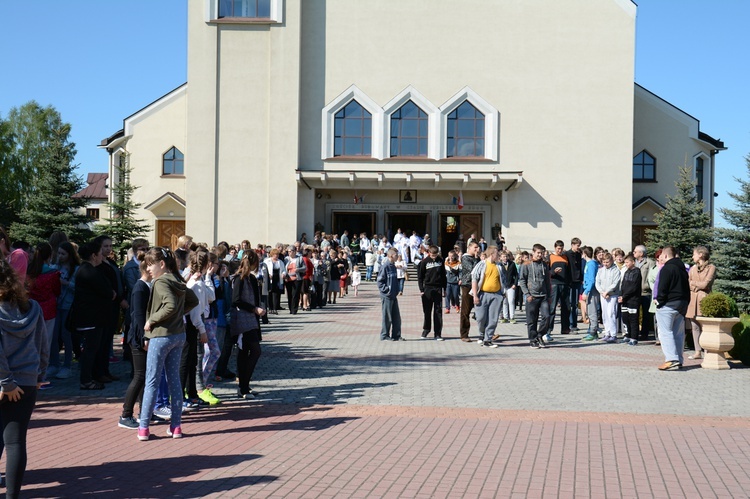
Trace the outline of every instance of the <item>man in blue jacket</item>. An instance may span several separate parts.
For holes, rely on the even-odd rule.
[[[377,276],[377,284],[381,299],[382,313],[381,341],[388,340],[396,341],[403,340],[401,333],[401,318],[397,298],[399,291],[399,287],[397,273],[395,265],[398,255],[398,250],[395,248],[389,248],[386,255],[387,256]]]

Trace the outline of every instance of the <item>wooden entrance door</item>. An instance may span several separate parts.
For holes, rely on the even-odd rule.
[[[175,249],[177,239],[181,236],[185,234],[185,220],[157,220],[157,231],[156,238],[157,246],[166,247],[171,249]]]
[[[482,231],[482,214],[462,215],[460,217],[460,231],[464,236],[464,240],[467,242],[472,233],[476,235],[477,241],[483,236]]]

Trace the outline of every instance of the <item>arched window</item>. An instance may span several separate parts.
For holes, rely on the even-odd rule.
[[[656,179],[655,173],[656,161],[654,157],[646,151],[643,150],[633,158],[633,181],[655,181]]]
[[[372,142],[372,118],[371,114],[355,100],[351,100],[346,106],[334,114],[334,156],[371,156]]]
[[[391,114],[390,157],[407,156],[427,156],[428,150],[428,114],[410,100],[400,108]]]
[[[163,175],[184,175],[184,156],[182,152],[174,146],[163,155]]]
[[[446,157],[484,157],[485,153],[485,116],[468,101],[465,101],[454,110],[447,116],[447,138]]]

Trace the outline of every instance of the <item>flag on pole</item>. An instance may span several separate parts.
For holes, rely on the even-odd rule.
[[[457,202],[457,206],[459,210],[463,208],[464,207],[464,203],[463,198],[462,191],[460,191],[459,196]]]

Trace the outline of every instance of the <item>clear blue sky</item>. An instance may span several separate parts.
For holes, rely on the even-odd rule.
[[[186,81],[186,0],[43,0],[24,2],[0,1],[0,49],[3,71],[0,81],[0,116],[6,116],[9,109],[33,99],[43,105],[52,104],[72,126],[72,136],[77,145],[80,173],[106,171],[107,154],[96,147],[101,140],[121,128],[123,119]],[[639,0],[638,5],[635,76],[638,83],[700,120],[702,131],[725,142],[729,149],[718,154],[716,182],[717,207],[731,205],[726,191],[738,191],[734,177],[746,177],[744,157],[750,153],[750,68],[748,52],[750,48],[750,0]]]

